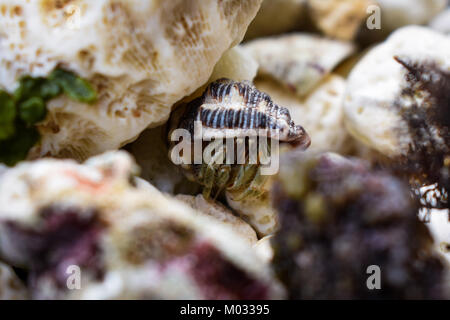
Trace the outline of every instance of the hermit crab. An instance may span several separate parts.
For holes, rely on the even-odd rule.
[[[188,103],[184,111],[179,118],[172,121],[169,136],[171,146],[169,154],[172,160],[181,166],[189,179],[195,181],[203,186],[203,194],[206,199],[216,198],[222,191],[226,191],[228,198],[231,194],[231,201],[241,201],[250,198],[259,198],[266,193],[265,185],[270,175],[263,172],[262,167],[270,161],[276,161],[274,149],[278,147],[278,143],[286,143],[301,149],[307,149],[310,144],[310,139],[303,127],[296,125],[291,118],[289,111],[273,102],[268,95],[258,90],[248,82],[237,82],[227,79],[220,79],[210,84],[202,96]]]

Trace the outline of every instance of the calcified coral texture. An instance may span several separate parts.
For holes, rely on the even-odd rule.
[[[417,208],[411,201],[408,186],[385,171],[370,171],[366,165],[358,160],[350,160],[334,154],[310,155],[301,156],[293,153],[284,157],[278,183],[274,191],[274,201],[280,215],[281,230],[275,237],[273,242],[275,253],[273,265],[278,275],[288,289],[291,299],[432,299],[445,297],[442,286],[445,284],[443,264],[432,252],[433,243],[425,225],[416,218]],[[370,275],[365,272],[370,265],[380,266],[382,290],[368,290],[367,280]]]
[[[99,98],[95,106],[74,102],[65,97],[54,99],[48,105],[49,113],[46,120],[38,127],[43,137],[41,145],[31,151],[33,156],[49,155],[82,159],[106,150],[116,149],[133,139],[148,126],[155,126],[167,120],[172,104],[191,93],[207,81],[217,61],[226,50],[240,42],[248,25],[255,15],[262,0],[237,1],[227,0],[161,1],[119,0],[76,0],[70,1],[48,0],[26,1],[0,0],[0,88],[10,91],[14,90],[21,75],[46,76],[56,67],[60,66],[74,72],[90,81],[96,89]]]
[[[147,299],[260,299],[283,298],[283,291],[273,278],[270,270],[258,258],[248,243],[229,227],[210,217],[195,213],[190,207],[151,188],[135,181],[136,165],[125,152],[111,152],[89,160],[82,165],[66,160],[39,160],[31,163],[25,162],[5,173],[0,179],[0,258],[12,265],[21,267],[28,272],[27,284],[33,299]],[[81,290],[67,290],[67,267],[71,265],[77,265],[82,269]]]

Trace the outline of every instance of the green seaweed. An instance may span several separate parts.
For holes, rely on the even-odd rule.
[[[85,103],[92,103],[96,101],[97,95],[90,83],[71,72],[60,69],[55,69],[47,78],[26,76],[20,79],[18,87],[12,95],[4,91],[0,90],[0,162],[4,163],[9,166],[13,166],[20,161],[26,158],[29,151],[40,139],[40,135],[35,125],[44,120],[47,114],[46,102],[62,94],[66,95],[73,100]]]

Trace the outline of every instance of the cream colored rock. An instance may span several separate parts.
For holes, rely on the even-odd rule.
[[[331,75],[324,80],[306,99],[301,99],[282,86],[273,81],[267,80],[257,80],[254,85],[260,90],[269,94],[275,102],[289,109],[291,116],[295,123],[301,123],[311,137],[311,145],[308,150],[339,152],[344,155],[347,151],[349,137],[344,124],[344,118],[343,101],[346,88],[346,82],[342,77],[335,75]]]
[[[450,9],[447,9],[433,19],[430,23],[430,27],[440,32],[444,33],[448,35],[450,34]]]
[[[385,32],[394,30],[407,25],[413,25],[426,24],[431,21],[434,17],[446,7],[448,2],[447,0],[376,0],[377,4],[381,7],[381,30],[385,31]]]
[[[327,36],[334,38],[345,40],[350,40],[354,38],[358,30],[364,21],[367,15],[367,8],[374,2],[371,0],[307,0],[308,5],[311,13],[312,19],[320,30]]]
[[[301,97],[303,97],[309,93],[343,60],[349,56],[355,51],[355,47],[351,43],[333,40],[328,39],[308,34],[297,33],[275,38],[268,38],[255,40],[245,45],[245,49],[249,51],[259,64],[259,74],[265,76],[269,76],[275,79],[281,83]]]
[[[250,225],[238,217],[233,214],[230,210],[223,205],[217,202],[213,201],[208,201],[204,199],[202,194],[196,196],[184,195],[177,195],[175,198],[187,204],[192,208],[199,214],[204,214],[228,226],[232,229],[250,244],[255,244],[258,240],[255,232]]]
[[[307,10],[306,9],[306,0],[264,0],[255,18],[250,25],[245,36],[246,39],[251,39],[259,37],[284,33],[296,29],[301,25]]]
[[[25,287],[23,283],[19,280],[17,276],[12,269],[12,268],[7,265],[0,262],[0,300],[22,300],[27,299],[27,292]]]
[[[262,263],[252,247],[229,227],[201,214],[195,213],[191,207],[141,183],[131,184],[137,166],[126,152],[111,152],[91,159],[81,165],[73,161],[45,159],[32,162],[24,162],[6,172],[0,179],[0,256],[14,265],[19,265],[35,273],[34,265],[38,264],[46,270],[36,275],[32,298],[109,299],[205,299],[260,298],[282,298],[284,293],[266,264]],[[256,290],[247,297],[245,291],[237,291],[227,285],[226,273],[221,273],[221,266],[232,267],[235,272],[233,281],[250,281]],[[71,265],[79,265],[82,273],[81,290],[60,289],[65,287],[67,275],[64,270]],[[31,229],[41,241],[30,243],[35,238],[21,237]],[[59,246],[63,246],[65,254],[60,255]],[[205,268],[209,270],[208,277],[203,278]],[[36,256],[35,250],[45,253]],[[98,269],[105,277],[98,277]],[[45,259],[52,256],[51,264]]]
[[[0,0],[0,88],[11,91],[16,88],[18,78],[24,75],[45,76],[58,66],[68,69],[89,80],[97,89],[99,100],[95,105],[76,103],[62,96],[48,103],[49,114],[47,118],[38,128],[43,136],[42,143],[32,151],[32,156],[50,155],[82,159],[109,149],[116,149],[134,139],[148,126],[156,126],[165,122],[174,103],[195,90],[207,81],[215,65],[225,51],[240,42],[250,22],[256,14],[262,0],[236,1],[195,0],[189,1],[176,0],[172,1],[104,0],[93,1],[81,0],[60,2],[56,0],[28,1]]]
[[[355,67],[349,77],[344,106],[345,114],[345,120],[348,130],[358,139],[370,147],[390,157],[406,154],[412,140],[407,125],[394,105],[397,100],[404,106],[407,107],[408,101],[402,101],[401,92],[405,86],[407,70],[393,58],[397,56],[403,57],[415,61],[434,63],[442,70],[450,71],[450,38],[442,34],[427,28],[415,26],[398,29],[388,40],[371,50]]]

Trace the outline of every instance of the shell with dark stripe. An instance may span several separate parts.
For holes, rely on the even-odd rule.
[[[189,130],[193,135],[194,131],[194,121],[201,121],[203,138],[232,136],[239,137],[247,136],[249,130],[259,129],[257,134],[273,137],[273,133],[277,130],[278,140],[307,148],[310,143],[310,138],[304,129],[293,122],[288,109],[275,104],[268,95],[258,90],[248,82],[237,82],[227,79],[221,79],[210,84],[202,96],[188,104],[187,111],[181,120],[179,127]]]

